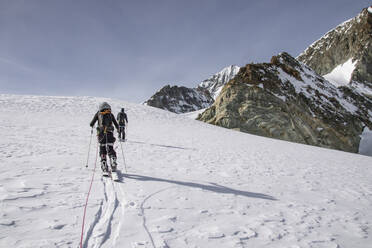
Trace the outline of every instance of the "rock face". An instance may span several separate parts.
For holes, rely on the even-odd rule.
[[[156,93],[148,100],[143,104],[163,109],[176,113],[186,113],[206,108],[212,105],[224,85],[229,81],[240,71],[238,66],[233,65],[225,68],[202,82],[195,88],[189,88],[181,86],[170,86],[168,85],[164,87]]]
[[[358,152],[360,138],[364,125],[372,127],[371,113],[361,105],[371,106],[372,102],[362,94],[357,94],[353,91],[341,90],[326,80],[309,67],[301,63],[285,52],[272,58],[271,63],[249,64],[241,68],[238,74],[228,83],[224,87],[213,105],[201,114],[197,119],[216,125],[263,136],[301,143],[352,152]],[[357,103],[354,98],[360,98]]]
[[[167,110],[176,113],[184,113],[194,111],[205,108],[209,107],[214,101],[207,90],[200,88],[193,89],[184,87],[174,86],[167,85],[161,89],[156,93],[148,100],[144,103],[147,105]]]
[[[372,7],[363,9],[361,13],[355,17],[341,24],[327,33],[322,37],[311,45],[301,54],[296,58],[300,61],[314,69],[319,75],[326,75],[330,73],[347,62],[352,62],[354,67],[348,76],[348,83],[356,89],[358,89],[366,94],[372,95]],[[335,78],[334,80],[336,84],[341,85],[337,81],[342,79]]]

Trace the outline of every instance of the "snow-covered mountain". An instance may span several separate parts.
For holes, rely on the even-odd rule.
[[[372,169],[372,158],[359,155],[281,141],[221,128],[158,109],[111,99],[84,97],[55,97],[0,95],[0,163],[0,247],[39,248],[62,247],[79,247],[84,209],[91,180],[94,174],[92,189],[88,199],[83,240],[83,247],[121,248],[160,247],[273,247],[340,247],[369,248],[372,242]],[[90,151],[90,159],[86,169],[90,132],[89,123],[100,101],[109,101],[115,113],[125,106],[129,118],[128,141],[123,144],[124,162],[120,147],[115,144],[118,155],[121,182],[115,183],[109,179],[101,177],[99,165],[94,173],[97,144],[94,134]]]
[[[328,32],[318,40],[312,44],[302,53],[296,59],[306,64],[312,68],[318,73],[337,86],[347,86],[362,93],[367,94],[372,97],[372,12],[370,7],[362,10],[360,14],[353,18],[344,22]]]
[[[173,86],[167,85],[154,94],[150,99],[144,102],[144,105],[152,106],[170,111],[176,113],[185,113],[195,111],[209,107],[214,101],[224,85],[234,77],[239,72],[239,66],[232,65],[223,69],[209,78],[203,81],[195,88],[189,88],[181,86]]]
[[[359,152],[361,136],[366,126],[367,131],[372,129],[372,100],[362,94],[339,89],[319,75],[309,67],[301,63],[285,52],[271,58],[271,63],[249,64],[240,69],[239,73],[226,85],[213,105],[200,115],[197,119],[213,124],[254,134],[290,141],[353,152]]]
[[[235,77],[235,76],[239,71],[240,67],[239,67],[235,65],[231,65],[223,69],[209,78],[203,81],[199,84],[199,87],[203,88],[209,91],[215,101],[219,94],[225,84]]]

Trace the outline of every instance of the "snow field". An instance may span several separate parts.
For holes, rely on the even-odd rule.
[[[108,99],[84,97],[49,97],[0,95],[0,117],[0,193],[0,247],[75,247],[79,245],[84,203],[93,169],[96,144],[95,138],[92,143],[88,170],[85,166],[90,134],[89,123],[100,101],[106,100],[112,105],[115,115],[124,106],[129,113],[128,141],[123,144],[128,173],[124,171],[120,147],[116,148],[122,182],[114,183],[110,179],[101,177],[98,164],[87,212],[84,247],[366,247],[370,247],[372,222],[372,158],[364,156],[269,139],[224,129],[150,107]]]

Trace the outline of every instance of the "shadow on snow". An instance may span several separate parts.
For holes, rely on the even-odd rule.
[[[130,143],[141,144],[147,145],[160,147],[167,148],[177,149],[186,150],[195,150],[197,149],[184,147],[176,146],[166,145],[158,144],[148,143],[140,141],[135,141],[129,140],[126,142]]]
[[[133,174],[122,174],[119,170],[118,173],[120,181],[122,181],[124,177],[128,179],[138,180],[143,181],[155,181],[168,183],[189,187],[196,188],[222,194],[231,194],[236,195],[253,198],[257,198],[267,200],[277,200],[275,197],[268,195],[260,193],[249,192],[247,191],[238,190],[220,185],[216,183],[210,183],[209,185],[197,183],[180,181],[165,179]]]

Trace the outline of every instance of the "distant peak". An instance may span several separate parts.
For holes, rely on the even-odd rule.
[[[239,72],[240,68],[240,67],[235,65],[231,65],[224,68],[220,71],[209,78],[201,82],[198,86],[199,87],[203,88],[210,92],[211,95],[215,100],[225,84],[235,77],[235,75]]]

